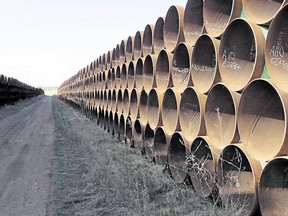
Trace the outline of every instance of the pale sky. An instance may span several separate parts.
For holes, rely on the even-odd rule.
[[[143,30],[147,24],[155,24],[158,17],[165,16],[167,11],[171,5],[180,5],[185,8],[187,0],[146,0],[142,1],[130,0],[105,0],[101,1],[97,0],[0,0],[0,73],[17,79],[30,85],[44,87],[57,87],[64,81],[76,73],[82,68],[89,64],[103,54],[112,49],[124,39],[131,35],[135,35],[138,30]]]

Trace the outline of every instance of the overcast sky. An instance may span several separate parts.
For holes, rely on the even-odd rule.
[[[145,29],[146,24],[154,24],[159,16],[165,16],[168,9],[171,5],[180,5],[185,7],[187,0],[146,0],[142,1],[130,0],[30,0],[0,0],[1,4],[0,11],[0,74],[13,77],[30,85],[44,87],[58,86],[65,80],[76,73],[82,68],[96,59],[101,55],[114,48],[122,39],[126,39],[131,35],[135,35],[136,31]]]

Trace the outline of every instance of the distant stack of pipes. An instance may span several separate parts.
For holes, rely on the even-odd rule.
[[[188,0],[185,8],[178,6],[170,6],[165,18],[159,17],[155,24],[148,24],[143,31],[137,31],[135,35],[123,40],[111,51],[104,54],[61,85],[58,91],[60,96],[80,107],[94,120],[110,133],[123,139],[128,139],[145,152],[149,159],[154,160],[156,164],[168,165],[173,179],[180,183],[190,179],[196,192],[203,197],[220,197],[224,206],[234,201],[244,205],[245,215],[253,215],[261,211],[262,215],[288,215],[288,206],[286,202],[288,195],[288,132],[288,9],[287,0],[278,1],[258,0]]]
[[[43,90],[41,89],[30,86],[13,78],[4,76],[5,75],[0,74],[0,107],[5,105],[8,104],[13,104],[17,101],[21,99],[25,99],[44,94]]]

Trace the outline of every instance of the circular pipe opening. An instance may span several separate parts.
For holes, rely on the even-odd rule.
[[[144,59],[140,58],[137,60],[136,67],[135,81],[135,85],[138,93],[139,92],[140,93],[143,89],[143,67],[144,65],[143,60]]]
[[[185,143],[181,135],[181,134],[177,133],[177,132],[172,135],[170,143],[168,158],[168,162],[170,171],[173,178],[176,183],[183,183],[187,175],[186,172],[186,166],[187,168],[186,161],[186,150]]]
[[[144,125],[146,125],[148,120],[147,106],[148,102],[148,96],[144,89],[140,95],[139,110],[139,114],[141,123]]]
[[[259,162],[257,162],[249,157],[243,150],[235,145],[229,145],[222,150],[218,164],[217,180],[217,184],[222,202],[224,206],[228,206],[232,203],[236,203],[239,208],[243,209],[243,215],[253,215],[257,209],[258,205],[257,190],[257,182],[256,180],[253,166],[260,166]]]
[[[110,89],[108,90],[107,101],[107,109],[110,110],[111,110],[112,104],[112,90]]]
[[[166,165],[167,163],[168,148],[169,146],[167,140],[167,136],[163,128],[162,127],[158,127],[155,132],[154,143],[154,147],[155,163],[161,165]]]
[[[132,120],[135,121],[137,117],[138,113],[138,96],[136,90],[137,89],[133,89],[130,96],[130,115]]]
[[[128,68],[128,88],[131,92],[132,88],[133,90],[135,86],[135,67],[134,63],[135,65],[134,61],[130,61]]]
[[[143,128],[141,123],[139,119],[137,119],[134,123],[133,138],[133,139],[135,143],[139,150],[140,149],[141,151],[142,145],[142,140],[143,142],[142,136],[143,136],[142,134]]]
[[[146,56],[154,53],[153,44],[153,39],[154,25],[149,24],[147,25],[146,25],[143,36],[143,54],[144,58]]]
[[[129,62],[133,60],[134,60],[134,36],[129,36],[127,40],[126,47],[126,61]]]
[[[107,63],[106,56],[105,52],[102,56],[102,70],[107,70]]]
[[[267,67],[272,80],[282,91],[288,92],[288,88],[286,82],[288,78],[288,72],[287,74],[288,68],[288,18],[287,20],[288,12],[288,4],[279,11],[274,19],[271,24],[269,29],[266,41],[266,46],[265,50],[266,62]],[[276,1],[271,1],[274,2]]]
[[[264,160],[266,161],[271,159],[278,155],[286,154],[288,149],[287,132],[286,130],[287,126],[286,112],[287,113],[286,106],[287,102],[283,99],[288,96],[282,94],[269,82],[265,80],[259,79],[258,80],[252,81],[245,89],[241,97],[239,107],[238,126],[240,135],[243,143],[248,152],[255,158],[259,160]]]
[[[205,119],[207,134],[212,143],[218,148],[221,149],[227,145],[239,142],[239,138],[237,126],[237,114],[238,102],[240,95],[236,93],[232,93],[225,85],[219,83],[214,85],[208,95],[205,108]]]
[[[127,67],[125,63],[122,65],[121,72],[121,88],[123,89],[127,88]]]
[[[122,114],[121,113],[119,124],[119,129],[120,139],[123,140],[124,140],[125,136],[126,132],[125,134],[126,127],[125,129],[126,124],[124,115]]]
[[[192,47],[188,47],[186,43],[180,43],[176,48],[174,52],[173,59],[173,63],[171,73],[174,87],[177,91],[182,93],[187,87],[189,83],[190,73],[190,63],[192,51]]]
[[[263,71],[264,66],[265,62],[264,53],[264,47],[263,45],[265,42],[264,36],[259,26],[243,19],[234,19],[228,26],[223,34],[220,45],[219,50],[219,68],[221,76],[223,81],[227,86],[229,88],[234,91],[239,91],[243,90],[248,83],[252,80],[260,77]]]
[[[110,132],[109,129],[109,111],[107,110],[105,110],[104,125],[104,130],[107,130],[105,131]]]
[[[114,67],[118,65],[119,65],[120,51],[120,47],[118,43],[117,46],[113,49],[112,54],[112,67]]]
[[[156,82],[157,90],[162,93],[164,93],[168,87],[169,83],[170,76],[170,72],[172,67],[172,61],[173,55],[166,51],[167,50],[162,50],[159,54],[157,59],[155,76],[156,80],[154,81]]]
[[[122,73],[121,68],[119,64],[116,69],[115,80],[115,88],[118,89],[120,88],[121,84],[121,71]]]
[[[129,115],[126,119],[126,136],[131,142],[132,136],[132,134],[133,124],[130,116]]]
[[[143,145],[145,152],[146,155],[149,160],[153,160],[154,158],[154,152],[153,148],[154,144],[154,132],[151,128],[149,124],[149,123],[145,126],[144,135],[144,140]]]
[[[114,120],[113,118],[114,122],[113,126],[114,130],[114,134],[117,136],[119,136],[119,119],[118,114],[116,111],[114,114]]]
[[[122,91],[120,88],[118,91],[117,98],[117,102],[116,109],[119,114],[121,114],[123,111],[123,100],[122,102],[123,98]]]
[[[174,133],[174,132],[177,128],[178,120],[178,109],[179,103],[177,100],[181,101],[177,98],[176,93],[171,89],[167,89],[165,93],[164,94],[162,106],[162,117],[164,128],[165,126],[166,133],[170,135]]]
[[[213,37],[220,37],[231,20],[235,18],[240,17],[242,10],[242,2],[243,1],[239,0],[206,0],[204,2],[203,12],[204,22],[205,28],[209,35]]]
[[[183,31],[184,9],[184,8],[180,6],[176,6],[172,5],[168,10],[165,18],[164,31],[164,41],[166,49],[170,52],[173,52],[176,47],[178,43],[186,41],[184,40]]]
[[[124,90],[123,99],[123,112],[124,116],[128,116],[130,112],[129,111],[129,93],[128,89],[126,89]]]
[[[117,99],[117,94],[115,89],[114,88],[112,92],[111,103],[111,109],[112,111],[116,111]]]
[[[183,135],[185,139],[192,142],[198,135],[205,135],[206,133],[205,125],[204,120],[204,114],[205,100],[204,96],[198,94],[193,88],[189,87],[183,93],[181,97],[180,105],[179,120],[181,127]]]
[[[243,6],[247,16],[250,20],[259,25],[269,25],[270,23],[278,12],[287,2],[288,1],[282,0],[256,0],[252,1],[247,0],[243,0]]]
[[[122,64],[126,62],[126,46],[127,42],[126,40],[122,40],[120,44],[119,53],[119,63]]]
[[[269,162],[265,167],[261,175],[258,191],[259,195],[259,202],[262,215],[283,215],[284,212],[288,212],[287,202],[286,201],[288,185],[288,179],[287,181],[288,171],[288,162],[287,157],[283,158],[276,158]]]
[[[154,53],[157,55],[163,48],[164,50],[164,19],[163,17],[159,17],[156,22],[155,25],[153,37],[154,45]]]
[[[197,137],[192,143],[191,148],[191,153],[188,159],[189,163],[188,164],[188,172],[195,190],[199,196],[206,198],[213,195],[216,191],[216,158],[214,157],[215,153],[205,138],[201,137]]]
[[[107,69],[110,69],[111,67],[112,52],[113,51],[108,51],[107,54],[106,59]]]
[[[155,55],[147,55],[145,59],[143,69],[143,83],[145,91],[149,92],[153,87],[154,80],[154,76],[156,65],[156,59]]]
[[[191,63],[191,74],[193,82],[195,89],[201,93],[205,94],[210,90],[213,85],[221,80],[218,68],[218,51],[220,42],[217,40],[212,38],[208,35],[201,35],[196,42],[193,51]],[[205,55],[203,55],[203,51],[205,51]]]
[[[185,8],[184,15],[184,29],[183,27],[184,33],[185,41],[189,44],[193,46],[198,38],[201,36],[204,30],[203,10],[203,0],[188,0]]]
[[[147,109],[148,119],[149,124],[152,129],[156,129],[161,122],[161,111],[162,99],[162,95],[159,95],[156,90],[157,89],[151,89],[150,93],[149,91],[148,101],[148,105]]]
[[[114,116],[112,111],[110,111],[109,116],[109,131],[111,135],[114,135],[114,125],[113,116]]]
[[[143,57],[143,31],[137,31],[135,35],[134,42],[134,59],[137,60],[139,58]]]

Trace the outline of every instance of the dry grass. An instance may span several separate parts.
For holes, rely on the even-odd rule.
[[[210,199],[203,199],[198,197],[190,186],[176,185],[168,175],[164,172],[162,166],[157,166],[147,161],[135,150],[121,144],[118,140],[107,133],[88,120],[82,115],[54,96],[53,101],[53,110],[55,118],[56,130],[56,136],[54,148],[55,152],[55,157],[52,162],[54,168],[52,178],[55,185],[52,197],[56,207],[57,215],[113,215],[118,216],[123,215],[146,215],[150,216],[155,215],[163,216],[178,215],[235,215],[235,209],[227,208],[223,209],[212,203]]]

